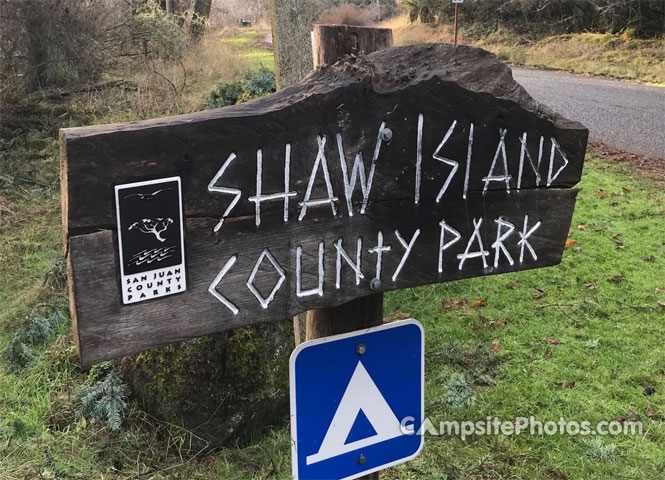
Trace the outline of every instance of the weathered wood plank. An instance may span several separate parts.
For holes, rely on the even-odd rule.
[[[259,322],[285,319],[302,311],[335,306],[380,292],[433,283],[553,265],[560,261],[574,206],[575,192],[571,188],[581,176],[588,131],[539,105],[513,80],[509,69],[483,50],[445,45],[423,45],[382,50],[366,56],[348,57],[275,94],[246,104],[177,117],[124,124],[62,130],[63,233],[69,248],[70,293],[77,343],[82,362],[87,364],[163,344]],[[114,193],[144,180],[180,181],[184,216],[185,263],[177,267],[157,267],[174,261],[171,242],[180,213],[160,207],[176,190],[168,186],[158,201],[150,181],[117,202],[125,202],[117,223]],[[121,225],[123,242],[136,234],[126,253],[134,266],[145,265],[166,276],[151,280],[142,268],[120,276],[116,225]],[[183,276],[178,283],[185,293],[170,291],[169,275]],[[121,281],[129,304],[139,294],[139,304],[123,305]],[[361,266],[353,268],[359,243]],[[164,282],[156,293],[154,281]],[[131,245],[143,245],[136,253]]]
[[[284,319],[306,310],[338,305],[369,294],[426,284],[559,264],[573,211],[576,189],[556,190],[533,189],[508,193],[504,192],[473,193],[465,200],[458,198],[444,203],[426,202],[416,207],[410,202],[378,202],[367,214],[350,217],[333,217],[325,207],[312,208],[310,222],[284,222],[279,213],[266,214],[261,229],[255,229],[253,217],[228,221],[223,237],[215,237],[210,230],[216,219],[190,219],[186,227],[187,292],[131,305],[122,305],[119,283],[116,234],[109,230],[70,238],[71,275],[76,288],[71,291],[77,317],[81,362],[87,364],[122,355],[135,353],[155,346],[253,323]],[[246,285],[257,261],[266,247],[283,270],[286,279],[265,309]],[[357,286],[355,272],[342,256],[340,286],[336,287],[337,254],[334,244],[340,239],[351,260],[355,261],[357,239],[362,238],[361,273]],[[318,266],[319,241],[324,244],[322,295],[299,296],[296,278],[298,247],[302,247],[302,290],[316,289],[319,281]],[[267,297],[280,277],[265,257],[257,272],[254,284],[263,297]],[[487,252],[485,268],[481,257],[467,258],[461,267],[457,255],[464,254],[479,219],[483,220],[478,232]],[[443,251],[442,272],[438,270],[441,225],[442,220],[461,234],[461,239]],[[233,256],[235,260],[215,289],[239,310],[236,315],[208,291],[214,279]],[[383,244],[391,249],[383,252],[379,288],[374,291],[370,286],[376,275],[377,254],[368,251],[376,246],[379,232],[383,233]],[[513,265],[500,247],[495,248],[498,218],[516,227],[504,242]],[[525,246],[521,263],[519,242],[527,215],[527,231],[542,222],[527,239],[537,257],[537,261]],[[394,275],[406,250],[396,236],[396,229],[407,244],[419,233],[395,280]],[[471,242],[468,252],[480,250],[476,239]],[[446,229],[444,245],[455,237]]]
[[[446,197],[458,196],[464,189],[469,143],[473,142],[467,189],[474,191],[483,190],[504,130],[510,189],[525,188],[545,187],[550,173],[552,187],[570,187],[580,179],[588,131],[580,124],[566,120],[533,101],[512,78],[509,69],[483,50],[443,45],[391,48],[316,72],[299,84],[248,104],[171,118],[107,126],[62,130],[62,146],[68,152],[62,168],[68,199],[63,205],[66,236],[114,227],[113,185],[175,175],[182,176],[185,217],[220,217],[232,201],[231,195],[209,194],[206,187],[232,153],[236,155],[220,184],[241,189],[243,194],[230,216],[253,215],[255,206],[248,198],[256,194],[257,150],[263,151],[263,192],[283,192],[285,145],[291,145],[291,188],[298,193],[289,204],[290,219],[297,215],[318,151],[317,137],[326,137],[324,149],[330,171],[333,191],[341,200],[340,209],[344,208],[343,179],[336,135],[341,134],[344,154],[350,171],[356,154],[361,151],[368,171],[382,123],[391,130],[391,140],[382,140],[370,201],[414,199],[419,130],[422,124],[421,200],[436,198],[452,167],[432,157],[454,121],[456,125],[439,154],[460,164],[447,190]],[[263,202],[264,213],[280,211],[279,202]],[[324,189],[323,175],[317,175],[314,191]],[[503,182],[491,181],[487,189],[505,189]],[[503,173],[501,154],[493,171],[495,175]],[[527,155],[522,155],[522,135],[526,133]],[[530,161],[537,166],[541,180],[538,185]],[[552,138],[556,144],[551,172]],[[563,154],[569,163],[559,172],[564,163]]]

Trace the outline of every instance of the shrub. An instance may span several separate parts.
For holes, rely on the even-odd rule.
[[[140,42],[129,46],[135,49],[142,48],[144,54],[153,58],[170,59],[179,59],[183,57],[188,46],[188,37],[181,27],[182,17],[166,13],[156,0],[148,0],[136,10],[135,14],[128,18],[129,22],[127,27],[131,34]],[[205,26],[205,20],[192,20],[192,23],[199,23]]]
[[[258,71],[247,73],[243,79],[235,82],[229,82],[219,83],[216,88],[209,96],[204,108],[209,109],[217,108],[245,102],[272,93],[276,91],[276,81],[274,73],[262,66]]]
[[[98,73],[104,53],[94,28],[102,26],[91,15],[94,9],[88,2],[83,2],[79,5],[73,0],[54,1],[50,0],[7,0],[0,3],[3,25],[0,31],[0,52],[2,63],[0,78],[3,84],[3,93],[12,88],[18,91],[24,89],[30,92],[51,85],[61,85],[93,77]]]
[[[34,363],[39,356],[37,349],[42,348],[51,341],[60,326],[68,321],[66,315],[62,312],[58,311],[49,315],[30,318],[13,336],[6,347],[2,352],[2,357],[8,365],[9,370],[15,372],[26,368]]]
[[[287,320],[282,322],[262,324],[195,339],[150,350],[135,357],[126,357],[122,364],[122,376],[131,387],[135,400],[149,414],[163,421],[186,428],[198,438],[188,447],[194,450],[222,445],[244,445],[269,430],[288,421],[289,396],[288,369],[289,356],[293,349],[293,321]]]
[[[253,98],[257,98],[272,93],[276,91],[276,79],[274,73],[262,66],[258,71],[251,73],[247,75],[243,84],[243,93],[246,92]]]
[[[57,291],[63,291],[67,284],[67,269],[65,256],[61,253],[59,253],[51,258],[51,268],[45,273],[44,280],[45,284]]]
[[[584,439],[583,444],[583,448],[586,456],[592,459],[600,461],[614,461],[616,458],[616,452],[617,446],[613,443],[605,444],[600,438],[594,437],[592,438]]]
[[[28,367],[37,359],[38,355],[31,349],[27,345],[23,343],[19,337],[14,336],[3,351],[2,355],[4,360],[8,363],[9,369],[11,371],[19,371]]]
[[[465,408],[472,407],[475,402],[475,392],[468,384],[464,374],[458,373],[453,373],[447,385],[447,389],[444,395],[444,401],[448,404],[456,408]]]
[[[217,87],[210,95],[204,108],[209,109],[222,107],[236,104],[240,95],[242,94],[242,87],[240,82],[234,82],[230,83],[219,83]]]
[[[126,387],[122,382],[119,376],[114,372],[110,372],[104,379],[95,383],[91,386],[83,387],[78,391],[77,396],[81,403],[80,407],[78,411],[78,416],[94,423],[100,421],[105,421],[108,427],[112,430],[116,430],[120,428],[124,416],[127,409],[127,396],[125,392]]]

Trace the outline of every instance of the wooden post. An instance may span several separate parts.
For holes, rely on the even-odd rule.
[[[347,54],[365,54],[393,46],[392,29],[341,25],[314,25],[312,44],[315,67],[333,64],[340,58]],[[308,311],[306,315],[306,339],[310,340],[336,334],[344,333],[382,324],[383,314],[383,293],[372,295],[357,299],[337,307],[313,310]]]
[[[349,332],[379,325],[383,323],[383,292],[354,300],[336,307],[313,310],[308,311],[306,316],[307,328],[306,341],[327,336]]]
[[[454,45],[458,45],[458,21],[459,7],[459,3],[455,3],[454,6]]]
[[[383,28],[361,27],[352,26],[314,25],[312,44],[315,67],[334,63],[345,54],[354,54],[369,53],[393,46],[392,30]],[[379,325],[383,323],[383,293],[380,293],[360,298],[336,307],[312,310],[306,312],[306,341],[327,336],[349,332]],[[379,479],[379,472],[362,477],[362,480],[375,480]],[[372,281],[377,283],[377,289],[381,287],[378,278]]]
[[[293,317],[294,339],[295,344],[296,348],[298,345],[306,340],[306,311],[298,314]]]
[[[294,336],[296,346],[306,340],[342,333],[381,324],[383,295],[378,294],[350,302],[339,307],[328,309],[315,310],[297,315],[293,318],[294,326]],[[391,29],[342,25],[315,25],[312,34],[313,64],[314,68],[335,63],[340,58],[346,54],[354,54],[369,53],[385,48],[391,48],[394,44]],[[374,317],[357,323],[354,319],[363,317],[353,314],[350,321],[337,322],[336,318],[346,318],[350,313],[359,311],[364,312],[372,312]],[[372,299],[379,305],[378,314],[376,306],[372,306],[368,299]],[[348,306],[355,306],[350,311]]]
[[[347,54],[359,55],[369,53],[386,48],[390,48],[394,45],[393,41],[392,30],[388,28],[382,28],[340,25],[314,25],[312,43],[314,68],[333,64],[343,56]]]

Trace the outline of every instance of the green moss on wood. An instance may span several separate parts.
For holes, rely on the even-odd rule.
[[[293,347],[293,329],[290,320],[279,323],[259,325],[158,348],[124,360],[123,375],[132,388],[134,396],[145,410],[160,419],[183,426],[214,446],[231,443],[248,443],[267,428],[288,421],[288,359]]]

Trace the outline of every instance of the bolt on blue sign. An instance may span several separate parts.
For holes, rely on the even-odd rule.
[[[424,336],[422,327],[418,321],[409,319],[355,332],[323,338],[303,343],[296,348],[290,358],[290,391],[293,478],[298,480],[315,479],[352,479],[413,459],[423,447],[423,436],[416,434],[412,426],[421,424],[424,416]]]

